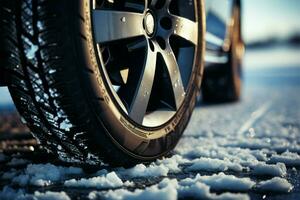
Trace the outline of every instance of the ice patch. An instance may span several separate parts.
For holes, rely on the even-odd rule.
[[[258,189],[264,192],[290,192],[293,188],[292,184],[291,184],[285,179],[277,177],[276,177],[266,181],[261,181],[258,185]]]
[[[243,168],[240,164],[236,163],[233,163],[227,160],[223,160],[207,158],[199,158],[201,159],[196,159],[191,162],[194,163],[190,166],[186,168],[189,171],[202,171],[200,170],[207,171],[225,171],[230,170],[238,172],[240,172],[244,169]]]
[[[106,175],[95,177],[87,179],[83,178],[84,179],[76,180],[74,179],[65,181],[64,185],[68,187],[75,187],[90,188],[105,189],[112,188],[116,188],[120,187],[124,185],[123,181],[119,178],[115,172],[111,172]],[[127,185],[131,183],[127,182],[124,184]]]
[[[282,177],[286,175],[287,174],[287,170],[285,164],[281,163],[277,163],[276,165],[272,165],[263,163],[259,163],[252,166],[252,170],[251,173],[255,175],[270,176],[278,176]]]
[[[51,164],[29,164],[25,170],[24,173],[12,179],[13,182],[22,186],[25,186],[29,184],[31,185],[40,186],[47,186],[52,184],[53,183],[58,182],[63,180],[69,176],[74,175],[78,175],[83,173],[82,169],[74,167],[68,167],[70,168],[65,167],[55,166]]]

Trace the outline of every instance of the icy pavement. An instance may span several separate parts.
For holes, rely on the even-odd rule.
[[[58,199],[65,200],[77,198],[82,199],[141,199],[145,200],[162,199],[170,200],[175,199],[269,199],[300,199],[300,75],[295,79],[281,79],[275,76],[246,81],[245,90],[241,102],[232,104],[207,105],[200,102],[184,135],[171,157],[159,160],[147,166],[140,164],[130,169],[110,168],[88,173],[82,169],[77,167],[64,165],[50,158],[45,158],[37,152],[31,152],[12,154],[6,154],[0,153],[0,200],[23,199]]]

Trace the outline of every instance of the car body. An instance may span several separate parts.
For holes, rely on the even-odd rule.
[[[235,6],[241,8],[241,0],[206,0],[205,4],[206,10],[206,53],[205,57],[206,65],[204,66],[208,67],[213,64],[220,63],[227,63],[228,58],[224,52],[228,51],[229,47],[229,39],[232,15],[233,15],[233,10]]]

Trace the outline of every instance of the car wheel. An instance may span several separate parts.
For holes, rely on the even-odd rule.
[[[242,65],[241,63],[243,55],[244,49],[244,45],[241,36],[241,22],[240,7],[236,5],[233,9],[232,20],[232,26],[228,29],[229,37],[230,47],[228,52],[224,52],[228,59],[226,63],[218,64],[214,64],[206,67],[205,69],[202,87],[202,97],[205,102],[231,102],[239,100],[241,95],[241,88],[242,83],[241,79],[242,73]]]
[[[117,1],[95,0],[72,1],[62,0],[23,0],[19,6],[17,16],[18,48],[21,52],[21,66],[24,71],[26,88],[22,91],[15,91],[11,85],[11,93],[20,112],[37,138],[41,140],[45,147],[65,161],[92,164],[98,164],[104,160],[114,165],[130,165],[140,162],[148,162],[165,155],[174,148],[181,136],[190,118],[200,86],[203,65],[205,22],[203,0],[184,1],[170,0],[135,1],[131,0]]]
[[[7,84],[8,78],[9,80],[8,73],[8,72],[13,71],[17,71],[17,67],[19,63],[18,54],[18,52],[14,51],[15,45],[17,41],[16,37],[15,16],[15,2],[6,0],[7,1],[1,0],[0,3],[0,86]]]

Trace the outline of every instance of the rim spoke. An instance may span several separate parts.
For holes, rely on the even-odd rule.
[[[176,109],[178,110],[184,99],[185,95],[185,93],[181,76],[178,64],[175,56],[173,51],[169,45],[167,48],[167,49],[162,52],[162,55],[168,70],[169,75],[171,80],[174,96],[176,105]]]
[[[98,10],[94,10],[93,13],[94,27],[95,35],[95,39],[97,43],[102,43],[114,41],[122,39],[130,38],[139,36],[143,35],[143,30],[142,26],[143,20],[143,13],[125,12],[120,11]]]
[[[178,16],[173,16],[173,20],[175,24],[174,34],[194,44],[195,45],[197,45],[198,41],[198,23],[190,20],[189,19]]]
[[[134,120],[139,123],[143,123],[144,116],[145,116],[150,98],[151,93],[156,69],[157,53],[152,51],[151,50],[148,43],[148,45],[147,56],[144,67],[135,95],[129,112],[129,116]]]

